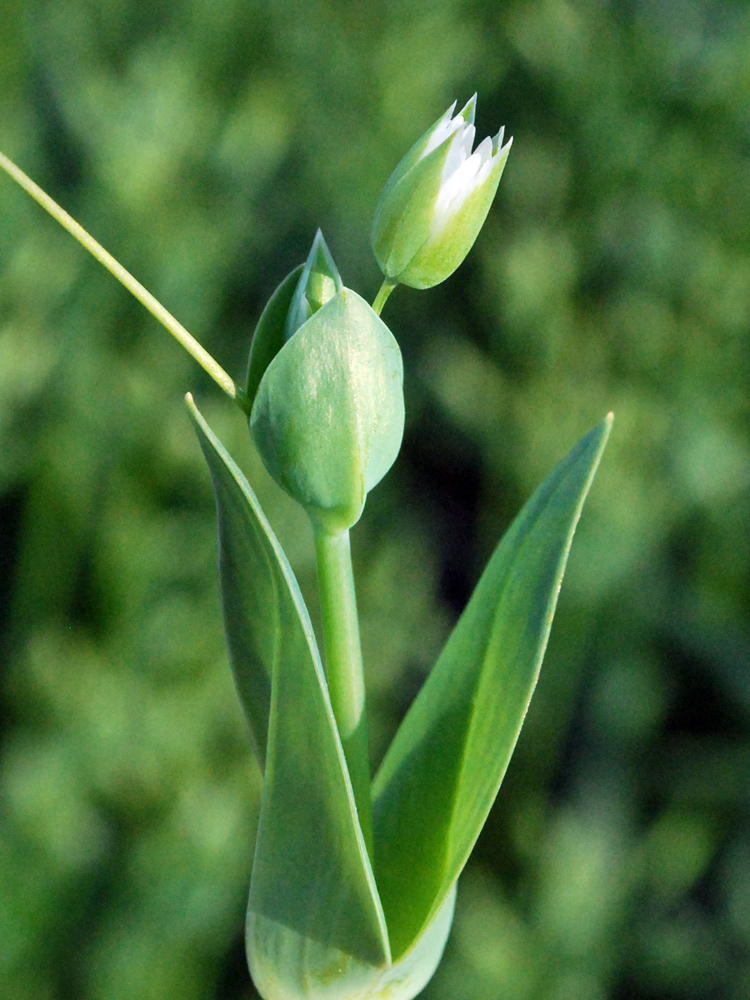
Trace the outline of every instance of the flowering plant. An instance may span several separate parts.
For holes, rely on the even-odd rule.
[[[389,470],[401,446],[404,417],[402,362],[397,342],[379,315],[386,297],[398,282],[424,289],[443,280],[463,261],[487,215],[510,149],[501,131],[472,152],[474,98],[455,118],[451,107],[403,159],[387,183],[375,213],[372,244],[386,279],[372,307],[344,284],[320,232],[306,261],[284,278],[264,309],[254,333],[244,387],[237,384],[172,315],[59,206],[1,153],[0,165],[88,249],[163,323],[244,412],[265,467],[309,515],[315,540],[323,629],[323,657],[292,568],[246,479],[187,394],[187,406],[210,472],[216,499],[221,596],[230,662],[264,782],[248,905],[246,935],[250,971],[264,1000],[353,1000],[370,997],[409,1000],[428,982],[440,959],[451,926],[457,882],[503,779],[536,683],[575,526],[609,433],[611,417],[589,432],[558,465],[525,506],[493,554],[466,608],[371,782],[363,672],[349,534],[362,513],[368,493]]]

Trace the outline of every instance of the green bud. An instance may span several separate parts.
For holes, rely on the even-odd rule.
[[[304,506],[314,522],[330,533],[349,528],[359,519],[367,494],[388,471],[400,449],[404,425],[403,373],[400,349],[387,327],[359,295],[344,287],[320,233],[292,293],[292,274],[278,288],[258,326],[263,340],[256,353],[259,360],[254,374],[265,364],[255,394],[250,419],[250,432],[268,471],[287,492]]]
[[[463,261],[481,229],[495,195],[513,140],[503,144],[503,127],[494,138],[486,137],[472,153],[475,134],[474,119],[476,100],[475,94],[460,113],[453,118],[454,105],[426,132],[401,161],[385,186],[376,208],[372,231],[372,246],[379,265],[390,284],[402,283],[418,289],[429,288],[445,280]]]

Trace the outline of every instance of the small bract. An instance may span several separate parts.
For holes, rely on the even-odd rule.
[[[461,264],[474,242],[484,222],[496,192],[513,139],[503,145],[504,127],[494,138],[486,137],[472,153],[475,134],[474,118],[476,101],[475,94],[458,115],[454,116],[455,102],[402,159],[385,186],[375,211],[372,233],[372,244],[376,258],[388,282],[424,289],[442,282]]]

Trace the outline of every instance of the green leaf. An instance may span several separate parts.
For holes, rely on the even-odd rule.
[[[264,783],[248,910],[247,939],[251,972],[265,998],[303,996],[312,984],[323,996],[328,985],[349,977],[356,986],[378,979],[390,962],[386,926],[357,816],[349,777],[310,620],[293,572],[248,483],[188,396],[188,405],[211,475],[217,502],[222,590],[226,628],[238,688],[259,745],[261,733],[268,731]],[[264,719],[270,677],[270,706]]]
[[[375,865],[394,961],[408,952],[444,901],[463,868],[492,806],[512,753],[538,677],[572,537],[611,426],[611,416],[589,433],[559,464],[526,505],[497,548],[470,601],[423,688],[398,731],[375,780],[373,810]]]
[[[257,324],[251,343],[246,384],[246,392],[251,407],[256,395],[261,379],[267,368],[285,342],[285,326],[288,314],[304,265],[298,265],[281,283],[274,292],[265,307]]]
[[[217,515],[220,583],[225,635],[232,669],[240,701],[248,721],[252,741],[260,766],[264,769],[271,695],[271,681],[274,661],[279,655],[297,656],[299,650],[289,647],[291,637],[279,635],[278,589],[276,563],[286,559],[264,515],[257,499],[240,471],[203,419],[189,394],[187,403],[211,476],[216,501]],[[314,645],[314,636],[301,595],[289,569],[289,577],[294,599],[299,607],[302,634],[296,641]]]

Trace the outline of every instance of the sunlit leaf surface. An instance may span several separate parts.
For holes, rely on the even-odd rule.
[[[612,424],[608,418],[578,443],[531,498],[498,547],[448,643],[390,747],[374,784],[375,866],[395,957],[407,950],[441,904],[462,869],[488,815],[511,756],[537,680],[575,527]]]

